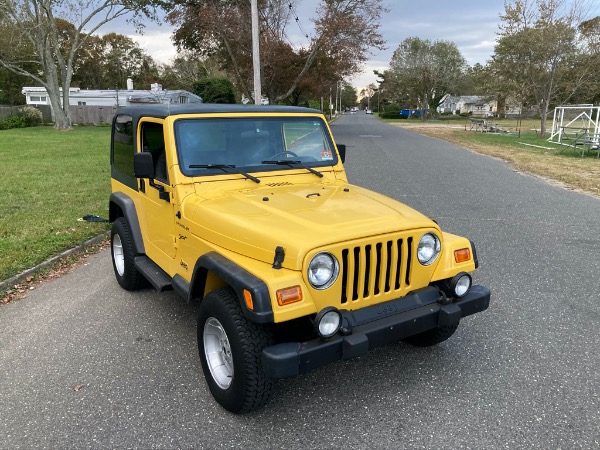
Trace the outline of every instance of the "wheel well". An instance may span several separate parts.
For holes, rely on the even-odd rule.
[[[206,293],[222,286],[229,286],[235,293],[247,318],[256,323],[273,323],[273,312],[268,288],[265,282],[227,258],[213,251],[203,255],[196,261],[189,291],[189,298],[195,301],[203,298]],[[244,297],[244,291],[248,292],[252,298],[252,310],[247,306]]]
[[[120,217],[124,217],[124,214],[121,208],[115,203],[110,201],[109,206],[109,220],[111,223],[113,222]]]
[[[203,267],[200,267],[194,277],[194,283],[191,289],[190,297],[192,302],[198,304],[201,302],[208,293],[218,288],[225,287],[229,287],[235,291],[231,285],[214,273]]]
[[[128,223],[135,248],[137,254],[141,255],[145,254],[145,248],[135,205],[133,201],[129,196],[122,192],[113,192],[110,197],[109,202],[109,221],[113,222],[120,217],[124,217]]]

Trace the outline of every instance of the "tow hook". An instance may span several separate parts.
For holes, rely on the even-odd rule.
[[[439,290],[440,297],[437,300],[438,303],[442,305],[446,305],[451,303],[452,301],[452,299],[447,297],[445,293],[443,291]]]

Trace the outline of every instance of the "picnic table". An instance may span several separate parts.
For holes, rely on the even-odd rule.
[[[485,119],[475,118],[470,118],[471,124],[470,131],[477,131],[484,132],[488,131],[487,128],[487,122]]]
[[[584,127],[574,127],[562,126],[559,143],[563,146],[560,152],[561,153],[567,148],[571,148],[582,157],[593,152],[597,152],[597,157],[600,158],[600,133],[595,133]]]
[[[470,130],[473,131],[498,133],[502,133],[509,132],[509,130],[503,128],[497,124],[482,118],[470,118],[471,125]]]

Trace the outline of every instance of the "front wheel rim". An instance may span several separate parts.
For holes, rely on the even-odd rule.
[[[120,237],[117,233],[113,237],[112,247],[113,259],[116,271],[121,276],[125,275],[124,274],[125,261],[122,242]]]
[[[220,322],[215,317],[210,317],[205,323],[203,331],[203,338],[204,352],[207,364],[213,379],[221,389],[225,389],[229,388],[233,380],[234,370],[231,348],[226,332]]]

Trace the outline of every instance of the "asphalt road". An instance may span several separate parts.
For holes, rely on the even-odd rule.
[[[331,126],[338,142],[348,144],[346,165],[351,181],[401,200],[435,218],[445,229],[476,241],[481,265],[474,279],[492,289],[492,304],[486,312],[466,318],[453,338],[433,348],[419,349],[401,343],[377,350],[355,360],[341,362],[280,383],[271,404],[257,412],[239,417],[226,412],[214,402],[204,383],[195,342],[195,310],[172,293],[126,292],[114,280],[108,251],[101,252],[76,271],[30,292],[28,299],[0,307],[0,448],[270,448],[275,449],[386,448],[523,448],[600,448],[600,219],[600,200],[515,171],[503,162],[378,122],[375,118],[361,113],[343,116]]]

